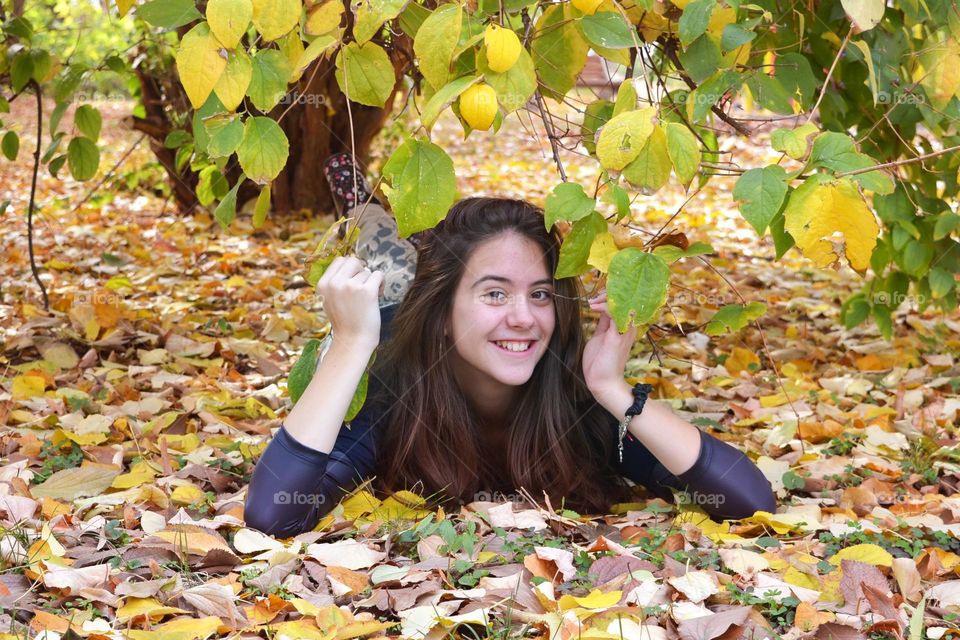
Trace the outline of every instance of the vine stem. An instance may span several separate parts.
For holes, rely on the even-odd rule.
[[[28,248],[32,273],[41,291],[44,303],[44,309],[49,312],[49,299],[45,288],[42,282],[36,265],[33,244],[33,214],[35,207],[36,189],[41,155],[42,139],[42,91],[40,86],[34,79],[29,82],[35,90],[37,106],[37,135],[32,174],[31,190],[29,199],[27,220],[28,228]]]

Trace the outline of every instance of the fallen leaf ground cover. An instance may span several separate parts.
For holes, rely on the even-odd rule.
[[[608,514],[587,517],[544,503],[476,501],[455,514],[429,510],[413,493],[379,501],[363,489],[344,501],[311,533],[280,541],[243,526],[243,497],[254,463],[290,406],[284,379],[304,344],[329,330],[319,304],[301,275],[331,217],[273,219],[254,230],[247,213],[225,233],[206,210],[177,214],[156,187],[162,176],[122,122],[128,104],[106,105],[110,154],[100,166],[118,168],[100,187],[41,176],[34,241],[51,305],[47,313],[30,274],[25,217],[32,143],[30,110],[13,114],[24,127],[20,160],[4,167],[2,199],[10,199],[0,294],[0,446],[0,630],[17,637],[166,638],[248,637],[344,639],[363,636],[623,638],[942,638],[960,634],[960,499],[956,428],[960,383],[956,354],[960,317],[919,311],[906,299],[896,315],[894,340],[886,342],[871,324],[845,330],[838,317],[841,302],[860,285],[855,272],[819,270],[794,254],[775,262],[772,248],[715,195],[732,189],[732,178],[716,177],[674,216],[690,195],[677,191],[637,198],[632,206],[640,240],[660,229],[713,245],[713,255],[678,261],[667,309],[628,365],[630,377],[647,381],[678,413],[749,452],[779,493],[779,511],[735,522],[713,523],[694,504],[641,498]],[[434,133],[454,149],[460,193],[519,196],[542,204],[555,172],[546,136],[526,119],[511,135],[462,141],[454,121],[442,118]],[[732,332],[708,323],[722,305],[751,302],[767,305],[759,323]],[[569,153],[565,167],[582,184],[592,180]],[[388,129],[372,162],[374,170],[390,152]],[[751,154],[742,139],[724,138],[722,149]]]

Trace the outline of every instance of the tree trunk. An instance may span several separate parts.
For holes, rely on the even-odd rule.
[[[365,164],[373,141],[388,119],[401,85],[398,81],[383,107],[371,107],[352,102],[348,113],[346,98],[336,82],[334,58],[318,60],[309,67],[283,100],[269,115],[278,120],[288,139],[290,152],[286,167],[272,183],[272,211],[279,214],[307,211],[313,213],[334,211],[331,193],[322,171],[324,160],[332,153],[353,150],[359,163]],[[162,144],[168,134],[178,128],[174,119],[185,122],[189,131],[191,110],[184,91],[173,69],[163,73],[137,68],[147,118],[134,118],[132,127],[148,134],[154,153],[167,172],[175,201],[182,213],[197,207],[195,191],[199,177],[187,165],[182,172],[175,169],[176,150],[168,149]],[[390,44],[384,44],[380,37],[373,39],[386,49],[393,62],[397,79],[401,78],[413,63],[412,43],[407,36],[392,36]],[[238,191],[238,206],[259,194],[260,186],[248,180]],[[227,178],[232,187],[242,171],[234,158],[228,163]],[[258,113],[247,101],[248,113]],[[351,142],[350,112],[353,120],[353,138]]]

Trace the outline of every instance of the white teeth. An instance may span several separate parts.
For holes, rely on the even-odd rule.
[[[506,342],[498,341],[494,343],[501,347],[514,352],[521,352],[525,351],[529,348],[532,343],[526,342]]]

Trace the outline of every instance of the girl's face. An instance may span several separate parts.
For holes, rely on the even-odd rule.
[[[513,394],[514,388],[527,382],[546,351],[556,324],[552,278],[539,245],[517,233],[505,232],[478,245],[472,253],[455,293],[452,311],[446,330],[454,372],[462,389],[476,400],[495,403]]]

